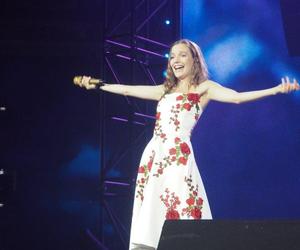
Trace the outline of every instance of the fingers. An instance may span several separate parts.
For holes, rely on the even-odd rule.
[[[80,86],[78,87],[83,87],[87,89],[95,89],[96,87],[95,85],[90,83],[91,77],[89,76],[79,76],[74,78],[74,84]]]
[[[299,90],[300,88],[299,84],[295,78],[294,78],[292,83],[289,78],[289,77],[285,76],[287,77],[281,78],[281,82],[280,86],[282,94],[283,93],[290,93],[290,92]]]
[[[89,84],[90,79],[92,78],[88,76],[83,76],[82,78],[79,86],[87,88]]]
[[[293,83],[295,87],[295,90],[300,90],[300,86],[296,79],[294,77]]]
[[[82,87],[86,85],[89,80],[89,77],[85,76],[75,76],[73,80],[73,82],[74,84],[79,86]]]

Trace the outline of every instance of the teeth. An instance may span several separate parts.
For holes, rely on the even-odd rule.
[[[176,70],[181,69],[185,66],[177,66],[173,68]]]

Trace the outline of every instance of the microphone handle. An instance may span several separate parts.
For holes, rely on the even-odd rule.
[[[89,80],[89,84],[102,85],[105,83],[103,80],[94,78],[92,78]]]
[[[89,80],[89,84],[92,84],[101,86],[105,84],[106,82],[101,79],[92,78]],[[76,84],[80,84],[82,80],[82,76],[76,76],[73,78],[73,82]]]

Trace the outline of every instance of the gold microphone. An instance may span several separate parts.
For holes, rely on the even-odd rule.
[[[88,83],[91,84],[102,86],[106,83],[106,82],[101,79],[91,78]],[[82,81],[83,76],[75,76],[73,79],[73,83],[76,84],[78,84],[79,85]]]

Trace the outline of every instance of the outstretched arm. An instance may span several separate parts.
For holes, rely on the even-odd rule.
[[[289,93],[293,91],[296,91],[300,89],[298,82],[294,79],[292,84],[287,76],[286,78],[282,78],[282,83],[275,87],[262,90],[243,92],[238,92],[229,88],[224,87],[212,81],[209,81],[207,92],[207,98],[210,100],[239,104],[241,103],[248,102],[260,99],[269,96],[275,95],[281,93]]]
[[[159,85],[152,86],[144,85],[135,85],[113,84],[108,84],[106,83],[100,87],[101,90],[113,93],[122,95],[135,97],[143,99],[156,100],[160,100],[160,99],[164,93],[165,88],[163,84]],[[87,89],[95,89],[97,86],[94,84],[89,83],[90,77],[84,76],[83,76],[81,81],[77,84],[75,84],[81,87],[85,87]]]

